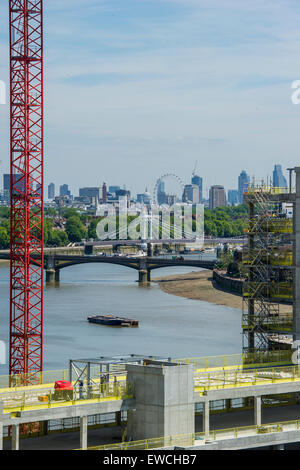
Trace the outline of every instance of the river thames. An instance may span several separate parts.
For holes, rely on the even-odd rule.
[[[84,264],[70,267],[62,270],[60,287],[46,287],[45,292],[44,325],[44,370],[67,368],[69,359],[73,359],[132,353],[148,355],[159,355],[176,358],[195,357],[214,355],[241,353],[241,311],[230,307],[220,306],[197,300],[191,300],[167,294],[161,291],[157,284],[153,283],[148,287],[138,287],[136,271],[122,266],[103,264]],[[9,266],[1,264],[0,269],[0,340],[7,342],[9,326]],[[116,314],[139,319],[139,328],[113,328],[87,323],[87,316],[93,314]],[[159,277],[171,274],[192,272],[192,268],[173,267],[160,269],[153,272],[153,277]],[[8,370],[7,365],[0,365],[0,374],[6,374]]]

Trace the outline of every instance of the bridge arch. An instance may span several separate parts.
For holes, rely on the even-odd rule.
[[[60,274],[61,269],[82,264],[97,263],[114,264],[134,269],[139,272],[139,282],[142,284],[150,281],[151,275],[151,271],[161,268],[172,267],[195,267],[205,269],[213,269],[216,261],[196,260],[180,260],[153,258],[134,258],[98,256],[62,256],[58,255],[57,257],[45,257],[46,281],[48,284],[57,283],[59,282]]]

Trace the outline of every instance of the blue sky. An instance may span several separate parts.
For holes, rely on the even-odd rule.
[[[300,107],[291,103],[291,82],[300,78],[299,60],[300,48],[300,1],[294,0],[44,0],[45,46],[45,182],[68,183],[75,194],[80,186],[107,184],[124,184],[135,192],[142,192],[146,185],[152,190],[156,180],[163,173],[174,172],[188,182],[196,160],[206,188],[213,184],[224,184],[227,189],[236,188],[238,175],[242,169],[259,178],[270,176],[274,163],[281,163],[284,168],[298,164]],[[7,1],[2,1],[0,7],[0,80],[8,81],[8,16]],[[7,171],[9,166],[8,141],[8,105],[0,107],[0,149],[1,171]]]

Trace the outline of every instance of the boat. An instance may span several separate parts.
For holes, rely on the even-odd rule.
[[[100,324],[102,325],[111,326],[134,327],[138,327],[139,326],[139,322],[137,320],[114,316],[112,315],[96,315],[92,316],[90,316],[86,319],[91,323]]]

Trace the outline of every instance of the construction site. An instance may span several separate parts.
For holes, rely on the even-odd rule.
[[[244,276],[241,354],[199,358],[179,358],[133,355],[71,359],[63,371],[43,371],[43,301],[44,287],[43,130],[43,0],[10,0],[10,64],[11,122],[10,135],[11,181],[10,317],[9,375],[0,377],[0,449],[38,448],[43,449],[140,450],[157,449],[222,450],[266,447],[283,450],[286,446],[300,442],[300,376],[298,351],[300,342],[300,167],[290,169],[290,188],[279,188],[263,184],[249,184],[244,196],[249,208],[249,220],[242,262]],[[286,306],[290,306],[290,312],[286,314]]]

